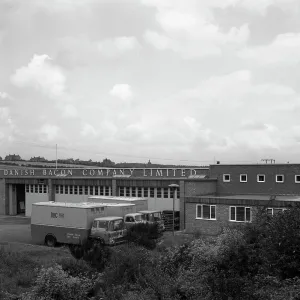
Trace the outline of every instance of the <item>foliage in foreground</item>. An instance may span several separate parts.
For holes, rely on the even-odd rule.
[[[269,217],[262,211],[255,222],[239,229],[225,228],[221,235],[213,239],[196,239],[178,246],[166,248],[161,251],[151,250],[144,247],[130,244],[117,247],[110,250],[109,255],[105,256],[99,249],[93,249],[87,261],[82,260],[66,259],[62,260],[50,268],[43,268],[36,270],[37,277],[29,293],[23,295],[23,300],[34,299],[50,300],[57,299],[114,299],[119,300],[192,299],[216,300],[231,299],[267,300],[300,299],[300,210],[297,206],[273,217]],[[13,264],[13,259],[2,255],[2,264]]]

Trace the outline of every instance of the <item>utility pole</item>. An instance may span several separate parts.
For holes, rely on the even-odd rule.
[[[56,145],[56,170],[57,168],[57,143]]]

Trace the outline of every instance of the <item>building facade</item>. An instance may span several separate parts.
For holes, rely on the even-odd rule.
[[[215,180],[215,189],[211,194],[200,195],[197,191],[189,195],[187,193],[184,200],[185,230],[188,232],[199,232],[200,234],[215,235],[219,234],[224,226],[233,226],[238,224],[242,224],[253,221],[258,209],[262,208],[266,210],[268,214],[273,214],[283,210],[300,202],[300,165],[290,164],[263,164],[241,165],[228,165],[218,164],[210,166],[209,178]],[[198,190],[202,190],[199,185]]]
[[[182,205],[180,199],[183,198],[185,187],[185,182],[191,180],[203,180],[209,173],[209,167],[204,167],[200,168],[176,168],[172,169],[162,168],[158,169],[150,168],[140,169],[142,168],[118,169],[109,168],[73,169],[36,169],[28,168],[4,169],[0,170],[0,214],[11,215],[25,214],[26,216],[30,216],[32,203],[45,201],[70,202],[76,202],[87,201],[88,197],[96,195],[117,196],[144,197],[148,199],[148,209],[163,210],[169,210],[173,208],[173,194],[168,185],[176,183],[179,187],[175,190],[175,210],[180,210]]]

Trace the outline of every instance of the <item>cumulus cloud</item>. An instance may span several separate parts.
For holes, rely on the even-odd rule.
[[[130,85],[126,84],[117,84],[113,86],[113,88],[109,91],[110,95],[121,99],[122,100],[127,101],[125,100],[129,100],[133,97],[133,93]]]
[[[126,53],[140,48],[141,47],[136,37],[132,36],[124,36],[120,37],[117,37],[113,39],[108,39],[98,42],[97,46],[100,53],[108,57],[116,57]]]
[[[97,131],[96,130],[92,125],[88,123],[84,123],[82,127],[81,132],[80,132],[82,136],[86,137],[87,136],[95,136],[97,135]]]
[[[58,126],[49,124],[44,124],[39,131],[40,135],[40,138],[45,141],[51,141],[55,140],[58,136],[60,129]]]
[[[64,93],[65,89],[65,83],[66,79],[61,69],[57,66],[51,64],[51,59],[47,54],[39,55],[35,54],[27,66],[22,67],[16,70],[16,71],[11,77],[11,82],[18,87],[30,87],[42,92],[47,96],[52,97],[59,97]]]
[[[258,46],[244,49],[238,52],[238,56],[244,59],[252,61],[257,63],[261,65],[272,65],[285,64],[292,65],[296,63],[300,62],[300,33],[287,33],[278,35],[271,44],[262,46]]]
[[[211,8],[207,1],[205,5],[201,5],[193,0],[182,3],[178,1],[171,2],[167,1],[158,2],[156,1],[145,1],[145,4],[157,7],[156,17],[157,23],[162,27],[162,32],[150,30],[145,31],[144,36],[145,41],[159,50],[171,50],[181,55],[185,58],[195,58],[210,55],[220,55],[224,47],[230,46],[238,49],[246,43],[250,34],[248,24],[244,24],[238,28],[234,27],[230,28],[228,32],[223,31],[214,20]]]

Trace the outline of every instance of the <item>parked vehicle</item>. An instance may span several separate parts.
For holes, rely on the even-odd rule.
[[[103,245],[107,245],[112,246],[122,243],[126,240],[127,230],[124,221],[122,217],[108,216],[110,217],[106,217],[96,218],[93,222],[91,230],[90,238],[94,239],[98,241]]]
[[[144,210],[145,211],[140,211],[138,212],[142,214],[142,219],[147,222],[152,223],[158,223],[160,232],[161,231],[165,231],[165,228],[164,223],[162,218],[162,214],[160,211]]]
[[[52,247],[59,243],[70,245],[82,245],[87,239],[97,237],[97,231],[101,231],[103,236],[103,228],[97,227],[93,227],[93,233],[91,236],[91,229],[95,221],[100,222],[102,217],[107,221],[108,226],[105,235],[107,235],[109,243],[113,244],[111,239],[119,238],[119,234],[126,236],[126,230],[122,229],[120,234],[119,230],[116,235],[115,233],[110,236],[110,230],[114,232],[118,230],[111,230],[112,227],[116,220],[122,220],[122,224],[123,222],[124,205],[115,205],[107,207],[106,205],[95,203],[72,203],[50,202],[41,202],[32,204],[31,227],[31,233],[32,239],[35,243],[42,244]],[[115,219],[107,219],[107,217],[112,218],[111,213],[115,212]],[[104,241],[108,240],[105,237]]]
[[[125,215],[124,220],[126,227],[128,228],[136,224],[145,222],[143,215],[140,213],[133,213]]]

